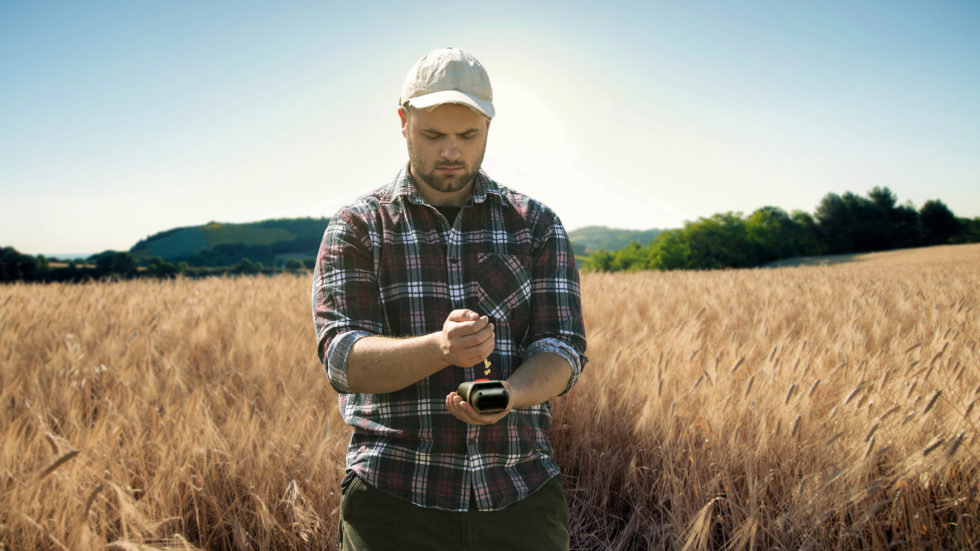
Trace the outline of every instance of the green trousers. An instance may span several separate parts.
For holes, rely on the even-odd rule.
[[[340,541],[338,548],[342,551],[454,551],[508,550],[569,551],[569,520],[568,509],[559,475],[553,478],[525,499],[499,511],[481,512],[474,508],[470,511],[456,512],[422,508],[389,496],[367,484],[350,472],[342,487]]]

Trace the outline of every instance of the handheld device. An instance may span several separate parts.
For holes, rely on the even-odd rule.
[[[509,393],[500,380],[494,380],[480,379],[480,380],[465,382],[459,385],[457,393],[479,413],[494,413],[503,411],[508,407],[510,400]]]

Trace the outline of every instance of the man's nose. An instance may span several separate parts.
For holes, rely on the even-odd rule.
[[[444,145],[441,150],[441,156],[445,159],[451,161],[458,160],[461,156],[461,152],[457,144],[451,142]]]

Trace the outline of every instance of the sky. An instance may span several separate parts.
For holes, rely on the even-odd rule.
[[[958,217],[980,217],[980,3],[971,1],[535,2],[464,3],[183,1],[0,1],[0,246],[13,246],[22,253],[51,255],[128,249],[140,239],[174,227],[286,217],[326,217],[365,192],[387,183],[408,159],[396,112],[397,95],[409,67],[428,50],[451,45],[474,54],[490,73],[496,109],[483,166],[493,179],[553,207],[569,231],[592,224],[631,229],[671,228],[724,211],[749,213],[765,205],[813,213],[823,196],[888,186],[902,203],[941,199]]]

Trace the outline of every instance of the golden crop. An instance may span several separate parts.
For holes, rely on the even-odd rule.
[[[838,264],[751,270],[582,275],[590,361],[576,389],[555,402],[554,441],[572,508],[573,549],[968,548],[980,546],[980,408],[975,406],[980,392],[980,245],[971,245],[863,255]],[[317,360],[309,303],[310,275],[272,277],[50,285],[0,286],[0,549],[307,549],[332,547],[348,431],[336,410],[336,398]]]

